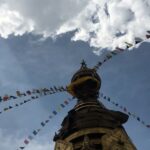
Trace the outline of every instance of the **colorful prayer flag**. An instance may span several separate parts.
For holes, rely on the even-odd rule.
[[[20,149],[24,149],[26,147],[20,147]]]
[[[29,95],[33,94],[31,92],[31,91],[30,92],[29,90],[25,92]]]
[[[0,102],[2,102],[2,100],[3,100],[1,96],[0,97]]]
[[[48,123],[49,121],[50,120],[46,120],[45,123]]]
[[[4,108],[4,112],[5,111],[9,110],[9,108]]]
[[[56,115],[58,113],[55,111],[53,111],[53,114]]]
[[[104,100],[105,99],[108,97],[104,96]]]
[[[115,48],[120,51],[124,51],[126,49],[124,49],[117,47]]]
[[[9,100],[9,96],[7,95],[6,94],[3,98],[3,101],[5,101]]]
[[[68,105],[68,101],[66,100],[63,102],[67,105]]]
[[[141,118],[137,117],[137,120],[140,121],[140,119]]]
[[[32,140],[34,138],[30,135],[29,134],[28,139]]]
[[[10,98],[16,99],[18,98],[14,96],[10,96]]]
[[[29,144],[29,141],[28,140],[24,140],[25,145],[26,144]]]
[[[41,131],[41,129],[37,129],[37,132]]]
[[[146,127],[150,128],[150,125],[146,125]]]
[[[150,35],[146,35],[146,38],[149,39],[150,37]]]
[[[111,54],[116,55],[117,53],[115,51],[111,51]]]
[[[45,124],[44,121],[43,123],[42,121],[41,124],[44,128]]]
[[[35,129],[33,132],[34,135],[37,135],[37,131]]]
[[[126,112],[127,110],[125,106],[123,110]]]
[[[52,117],[53,116],[49,116],[50,120]]]
[[[65,106],[66,105],[60,104],[63,109]]]

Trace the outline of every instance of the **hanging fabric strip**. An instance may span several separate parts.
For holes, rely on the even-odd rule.
[[[49,95],[57,93],[57,92],[61,92],[60,91],[58,91],[56,92],[55,90],[52,92],[46,89],[41,90],[43,91],[42,94],[39,95],[39,91],[38,94],[35,90],[34,92],[36,93],[33,93],[38,95],[31,96],[29,99],[22,101],[24,102],[17,103],[13,105],[8,106],[4,108],[1,110],[0,109],[0,114],[1,114],[10,110],[14,108],[19,107],[22,105],[24,105],[24,104],[34,100],[38,99],[43,96]],[[58,90],[60,90],[60,88],[62,92],[62,89],[64,87],[59,87]],[[63,89],[64,92],[66,90],[64,89]]]
[[[43,88],[28,90],[26,92],[22,92],[19,90],[17,90],[15,95],[5,94],[4,96],[0,96],[0,102],[5,102],[10,100],[14,100],[20,98],[28,96],[31,96],[36,94],[37,96],[37,94],[41,96],[42,95],[46,95],[47,93],[52,94],[58,92],[62,92],[66,91],[66,86],[65,88],[62,86],[58,86],[60,87],[52,86],[54,87],[47,88]]]
[[[40,123],[40,127],[36,129],[34,129],[30,135],[26,137],[23,143],[24,145],[19,147],[17,150],[25,149],[28,144],[30,144],[30,143],[35,137],[36,136],[37,136],[40,131],[43,130],[50,121],[51,119],[55,117],[58,113],[57,109],[55,109],[50,113],[52,114],[48,116],[47,119],[46,119]],[[62,103],[57,106],[57,108],[60,107],[61,109],[59,112],[63,110],[67,105],[68,107],[68,104],[72,101],[73,101],[74,98],[69,98]]]
[[[111,100],[111,98],[106,96],[102,93],[100,93],[100,97],[104,99],[106,101],[107,101],[111,103],[115,106],[119,108],[130,116],[137,120],[139,122],[143,125],[148,128],[150,128],[150,123],[149,125],[144,122],[146,121],[144,121],[138,116],[134,113],[131,113],[130,110],[129,112],[127,108],[121,105],[117,102]]]
[[[134,43],[125,42],[126,48],[123,48],[117,47],[112,51],[108,52],[104,58],[103,59],[103,60],[98,62],[93,68],[93,69],[98,70],[102,64],[106,62],[114,56],[119,54],[123,52],[128,49],[130,49],[130,48],[135,46],[135,45],[139,44],[148,39],[150,39],[150,31],[147,31],[147,33],[145,37],[146,37],[146,39],[142,39],[138,37],[137,36],[134,40]]]

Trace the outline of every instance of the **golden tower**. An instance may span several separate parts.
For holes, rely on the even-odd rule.
[[[91,69],[87,67],[83,60],[81,67],[73,76],[70,84],[67,88],[68,92],[73,96],[77,98],[77,103],[73,109],[69,111],[67,116],[64,119],[61,125],[62,127],[54,137],[54,141],[56,142],[55,146],[55,150],[136,150],[136,149],[126,132],[122,125],[128,120],[128,115],[121,112],[107,109],[98,99],[99,95],[99,91],[101,84],[101,80],[95,69]]]

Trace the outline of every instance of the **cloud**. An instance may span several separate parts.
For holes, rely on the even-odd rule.
[[[45,37],[53,37],[71,31],[76,31],[72,39],[74,41],[81,40],[89,43],[91,47],[95,47],[99,50],[103,48],[113,49],[118,46],[121,47],[125,47],[125,42],[134,43],[135,38],[138,37],[145,39],[145,35],[148,30],[150,30],[150,0],[108,0],[107,2],[104,0],[65,0],[42,0],[44,1],[36,0],[31,0],[33,1],[25,0],[20,1],[14,0],[2,0],[0,8],[0,35],[6,39],[10,34],[18,35],[22,35],[26,32],[31,32],[35,34],[41,34]]]
[[[1,2],[0,11],[0,30],[1,28],[0,33],[2,37],[6,38],[10,34],[21,35],[26,32],[33,32],[39,34],[43,34],[43,36],[52,36],[57,29],[63,24],[67,21],[70,20],[76,16],[77,16],[80,11],[84,8],[87,3],[86,0],[80,0],[82,1],[76,0],[47,0],[42,0],[44,1],[38,0],[31,0],[33,1],[27,0],[20,0],[22,1],[14,0],[4,0]]]
[[[134,41],[136,37],[140,37],[144,39],[146,34],[147,30],[150,30],[150,1],[146,0],[145,1],[139,0],[136,1],[132,0],[108,0],[107,2],[103,0],[92,0],[85,8],[76,18],[61,26],[57,33],[58,34],[64,33],[68,31],[77,29],[77,31],[72,39],[73,41],[81,40],[89,43],[91,47],[100,48],[106,48],[113,49],[118,46],[119,47],[125,47],[125,42],[134,43]],[[145,22],[144,24],[142,23]]]

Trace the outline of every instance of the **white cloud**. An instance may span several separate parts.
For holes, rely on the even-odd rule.
[[[80,14],[75,18],[62,26],[61,27],[57,32],[57,34],[65,33],[66,32],[74,29],[78,29],[73,38],[72,38],[74,41],[79,40],[86,41],[84,42],[89,42],[90,46],[98,48],[108,48],[113,49],[118,46],[120,47],[124,47],[125,46],[124,42],[134,43],[135,36],[136,37],[140,37],[144,39],[146,34],[147,30],[150,30],[150,1],[148,0],[142,1],[144,0],[108,0],[107,2],[103,0],[92,0]]]
[[[31,32],[31,31],[35,33],[42,34],[45,36],[49,36],[53,34],[62,24],[76,16],[84,7],[87,3],[87,0],[54,0],[31,0],[20,0],[22,1],[14,0],[4,0],[0,3],[2,3],[0,7],[0,13],[3,12],[2,16],[5,18],[7,16],[8,20],[4,20],[4,19],[0,20],[0,29],[3,29],[4,23],[7,24],[8,27],[5,28],[5,31],[0,30],[0,33],[2,37],[6,37],[10,34],[14,33],[14,34],[18,33],[22,34],[26,32]],[[13,30],[10,30],[10,29],[12,25]]]
[[[107,2],[104,0],[55,0],[42,0],[44,1],[36,0],[31,1],[27,0],[16,1],[18,0],[3,0],[0,9],[0,18],[2,18],[0,21],[0,32],[1,36],[6,38],[10,34],[21,35],[26,32],[31,32],[37,34],[43,34],[44,37],[52,36],[62,34],[70,31],[77,30],[74,35],[72,39],[73,41],[81,40],[87,42],[89,42],[90,46],[98,48],[107,48],[114,49],[116,46],[123,47],[125,46],[124,42],[134,43],[135,37],[140,37],[144,39],[147,30],[150,30],[150,0],[107,0]]]

